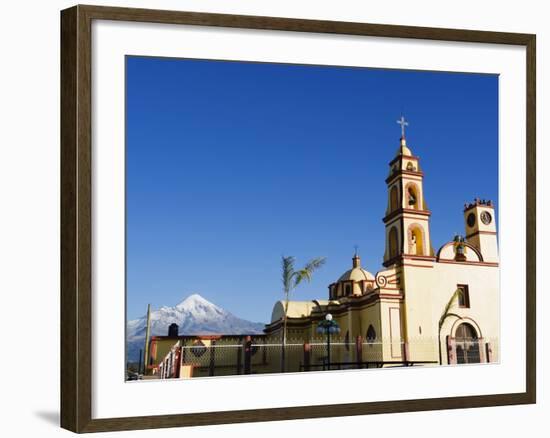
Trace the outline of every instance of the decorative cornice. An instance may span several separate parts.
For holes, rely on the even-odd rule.
[[[418,260],[431,261],[435,261],[435,256],[419,255],[412,254],[408,254],[404,253],[406,254],[402,254],[402,256],[404,259],[411,260]]]
[[[396,222],[402,219],[413,219],[416,221],[427,221],[429,220],[429,216],[424,216],[424,217],[416,215],[416,216],[412,215],[404,214],[403,215],[392,218],[387,222],[386,223],[386,227],[388,227],[392,225]]]
[[[414,216],[423,216],[427,217],[431,216],[431,212],[428,210],[420,210],[404,208],[401,207],[396,210],[393,211],[387,215],[382,219],[384,223],[386,223],[398,216],[408,214]]]
[[[494,209],[494,205],[492,201],[490,200],[482,200],[478,198],[475,198],[473,203],[468,204],[464,204],[464,212],[466,212],[476,207],[482,207]]]
[[[404,264],[404,260],[418,260],[430,262],[435,262],[436,260],[435,256],[411,255],[413,254],[400,254],[384,262],[383,261],[383,266],[388,267],[396,264],[400,266]]]
[[[461,261],[449,260],[441,259],[443,260],[438,260],[437,263],[453,264],[457,264],[475,266],[496,267],[500,266],[498,262],[481,262],[465,261]]]
[[[391,166],[396,162],[401,159],[405,158],[418,161],[419,159],[419,157],[418,156],[410,155],[405,155],[401,153],[399,153],[396,157],[389,162],[389,166]]]
[[[422,265],[406,263],[402,263],[401,266],[410,267],[427,268],[432,269],[435,267],[432,265]]]
[[[421,171],[412,171],[400,169],[388,176],[385,181],[388,185],[395,179],[399,176],[407,175],[412,176],[417,176],[421,178],[422,179],[424,175],[425,174]]]
[[[465,236],[466,239],[473,237],[479,234],[496,235],[497,235],[497,232],[491,231],[485,231],[479,230],[475,232]]]

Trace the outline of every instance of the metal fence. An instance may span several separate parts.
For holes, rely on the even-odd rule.
[[[176,343],[163,360],[158,364],[156,375],[160,378],[184,378],[228,375],[315,371],[424,365],[439,365],[439,347],[437,341],[417,341],[408,343],[385,341],[366,341],[360,338],[351,343],[345,339],[336,338],[331,340],[330,345],[326,340],[315,339],[305,343],[297,340],[289,340],[285,345],[284,364],[282,352],[284,346],[280,343],[244,342],[240,344],[183,345]],[[498,341],[484,344],[494,353],[483,356],[484,361],[494,361],[498,356]],[[443,345],[441,353],[446,358],[447,352]]]

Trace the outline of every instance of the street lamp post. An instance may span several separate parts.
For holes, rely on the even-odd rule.
[[[317,329],[317,333],[321,334],[326,333],[327,337],[327,364],[329,371],[330,369],[331,359],[330,354],[331,356],[330,347],[330,338],[331,334],[336,334],[340,332],[340,328],[336,321],[333,320],[333,316],[329,313],[325,317],[325,319],[319,322]]]

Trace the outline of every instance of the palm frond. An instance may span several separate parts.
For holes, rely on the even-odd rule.
[[[295,258],[291,256],[282,256],[282,277],[283,285],[285,293],[288,293],[292,289],[293,285],[293,279],[295,275],[294,265],[295,261]]]
[[[442,326],[446,319],[449,314],[455,300],[456,299],[457,299],[461,292],[462,292],[460,288],[457,288],[450,298],[444,309],[439,321],[439,328],[441,329]]]
[[[298,286],[304,280],[310,283],[313,272],[325,264],[327,258],[323,257],[317,257],[317,258],[310,260],[301,270],[297,271],[294,286]]]
[[[326,263],[326,257],[318,257],[311,260],[305,265],[304,269],[309,271],[311,273],[321,267]]]
[[[305,280],[308,282],[312,281],[311,280],[311,272],[310,272],[305,269],[302,269],[298,271],[297,270],[294,283],[294,287],[298,286],[301,282]]]

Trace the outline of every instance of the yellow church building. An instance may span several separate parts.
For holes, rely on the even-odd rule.
[[[329,360],[335,368],[339,363],[344,367],[353,363],[378,363],[382,366],[410,364],[446,364],[492,362],[498,361],[499,317],[499,264],[494,206],[492,202],[478,199],[464,206],[465,237],[457,236],[434,252],[430,236],[430,211],[427,205],[423,185],[424,174],[421,169],[419,159],[408,146],[403,132],[396,155],[389,163],[389,173],[386,180],[388,195],[387,209],[383,221],[385,225],[385,251],[383,261],[384,269],[374,274],[363,268],[358,253],[353,256],[351,268],[328,286],[328,299],[309,301],[289,301],[287,313],[287,335],[289,346],[296,345],[302,342],[314,344],[322,341],[318,331],[319,324],[329,313],[339,328],[339,335],[334,337]],[[281,300],[274,305],[271,320],[264,331],[271,342],[280,342],[282,336],[285,302]],[[296,361],[304,362],[302,354],[291,354],[287,360],[286,370],[297,370],[299,366]]]
[[[389,162],[389,172],[385,181],[387,185],[387,206],[383,221],[385,225],[385,251],[382,264],[385,268],[374,275],[364,268],[356,251],[350,268],[328,287],[328,296],[323,299],[308,301],[289,301],[286,314],[286,337],[283,337],[285,301],[275,302],[270,323],[265,326],[264,333],[252,335],[158,336],[152,338],[147,363],[148,373],[165,378],[183,378],[231,374],[294,372],[333,369],[498,362],[499,358],[499,262],[494,204],[490,201],[477,199],[472,203],[464,205],[464,236],[456,236],[434,252],[430,235],[431,212],[427,206],[420,160],[408,147],[403,130],[396,156]],[[319,329],[326,323],[338,328],[338,333],[331,334]]]

